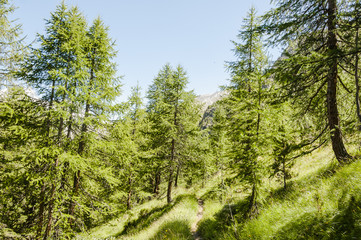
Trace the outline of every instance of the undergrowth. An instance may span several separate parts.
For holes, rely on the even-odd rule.
[[[193,239],[190,227],[196,219],[198,207],[196,198],[201,198],[204,203],[203,219],[198,223],[198,231],[204,240],[243,239],[253,239],[257,240],[276,239],[282,240],[291,239],[360,239],[361,233],[361,174],[361,160],[356,160],[352,163],[343,167],[339,166],[334,158],[330,147],[325,147],[312,154],[299,159],[295,164],[293,170],[293,178],[287,185],[287,189],[283,189],[282,184],[273,179],[266,178],[259,200],[259,215],[251,220],[244,217],[248,204],[248,197],[249,193],[244,190],[238,180],[231,174],[217,174],[208,180],[204,188],[195,185],[189,189],[178,188],[173,204],[167,204],[162,200],[154,200],[142,205],[119,218],[113,225],[119,223],[117,229],[108,229],[106,224],[98,229],[98,236],[93,232],[88,239],[150,239],[154,240],[167,239]]]
[[[225,204],[213,197],[205,199],[205,216],[198,227],[203,239],[275,239],[359,239],[361,235],[361,186],[361,161],[357,160],[351,164],[341,167],[335,164],[331,156],[326,154],[330,149],[325,149],[300,160],[296,168],[299,172],[286,190],[275,183],[270,183],[261,200],[260,213],[257,218],[250,220],[244,219],[244,214],[247,204],[247,198],[234,198],[231,204]]]
[[[180,195],[175,201],[177,202],[171,210],[158,219],[152,222],[150,226],[144,229],[142,228],[136,228],[137,230],[132,234],[122,237],[121,239],[130,239],[134,240],[139,239],[139,240],[150,239],[158,240],[159,239],[192,239],[191,228],[191,224],[196,220],[196,216],[198,208],[197,197],[196,199],[195,195],[188,194],[184,195]]]

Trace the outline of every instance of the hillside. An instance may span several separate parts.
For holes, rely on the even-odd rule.
[[[167,205],[164,194],[160,197],[135,208],[114,219],[106,224],[93,229],[88,235],[81,235],[76,239],[257,239],[358,239],[361,233],[361,199],[359,194],[361,190],[361,161],[357,160],[349,165],[342,167],[338,166],[329,147],[324,147],[307,156],[302,157],[296,161],[293,170],[294,178],[289,182],[289,186],[285,191],[276,179],[269,179],[268,183],[262,189],[261,203],[258,217],[251,219],[247,219],[244,215],[247,204],[247,193],[231,172],[223,175],[220,172],[207,180],[206,184],[203,188],[200,183],[189,189],[179,187],[176,192],[177,196],[172,204]],[[195,222],[197,227],[194,232]]]
[[[115,32],[124,33],[110,28],[106,21],[132,23],[135,19],[91,18],[77,6],[69,6],[61,0],[46,17],[40,34],[33,33],[35,37],[29,46],[22,36],[21,23],[16,24],[11,15],[16,9],[11,0],[5,0],[0,3],[2,35],[0,61],[0,239],[154,239],[361,239],[361,202],[360,143],[361,137],[360,56],[361,5],[359,1],[316,0],[304,1],[280,0],[260,16],[254,6],[245,13],[239,29],[230,42],[233,59],[221,59],[213,54],[222,47],[204,49],[209,41],[197,41],[199,29],[210,30],[217,26],[225,30],[230,23],[220,26],[222,15],[212,14],[200,18],[211,27],[197,25],[197,21],[185,26],[183,10],[194,9],[196,13],[203,12],[182,1],[157,6],[156,1],[145,8],[148,16],[137,8],[124,8],[129,15],[137,18],[146,31],[127,24],[127,29],[135,29],[148,39],[125,34],[128,38],[113,39]],[[148,72],[151,76],[138,76],[140,81],[135,87],[126,85],[130,75],[128,66],[140,74]],[[221,92],[197,96],[194,92],[204,92],[216,83],[222,84]],[[215,10],[229,16],[229,6],[218,1]],[[270,57],[269,49],[279,49],[284,53],[274,62]],[[218,66],[227,71],[227,76],[211,74]],[[119,47],[130,50],[132,58],[127,58]],[[152,28],[161,25],[165,37]],[[164,29],[173,29],[181,38],[176,37]],[[184,40],[177,45],[169,36]],[[212,31],[218,37],[226,37],[222,32]],[[109,6],[132,1],[114,1]],[[182,50],[181,56],[168,49]],[[156,24],[151,24],[153,17],[160,17]],[[190,26],[197,26],[196,32],[188,31]],[[133,50],[126,43],[136,43]],[[114,17],[126,16],[118,11]],[[165,58],[172,61],[160,65]],[[191,45],[203,53],[191,50]],[[196,84],[196,79],[207,79]],[[171,43],[171,49],[162,40]],[[150,32],[156,37],[152,42]],[[153,54],[146,59],[146,52]],[[193,85],[199,89],[190,90]]]

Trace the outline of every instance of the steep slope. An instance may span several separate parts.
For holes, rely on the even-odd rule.
[[[219,173],[208,179],[204,188],[197,184],[188,189],[178,187],[177,196],[172,204],[167,205],[164,196],[159,199],[155,199],[130,211],[109,223],[94,229],[90,235],[84,235],[78,239],[204,239],[258,239],[358,239],[361,234],[361,166],[361,160],[357,160],[351,164],[341,167],[333,156],[331,147],[327,146],[297,160],[293,168],[293,179],[288,183],[288,188],[284,190],[281,183],[276,179],[270,179],[266,175],[260,199],[262,204],[259,209],[260,214],[255,219],[247,219],[244,214],[247,204],[247,197],[249,193],[243,190],[243,186],[236,178],[234,173]],[[200,211],[198,200],[202,200],[202,208]],[[202,218],[198,218],[201,210]]]
[[[260,213],[256,219],[246,219],[244,214],[248,204],[239,184],[228,184],[226,193],[222,196],[215,194],[217,188],[203,196],[205,202],[204,206],[205,212],[199,228],[202,239],[255,239],[259,240],[266,239],[360,239],[361,233],[361,185],[361,159],[351,164],[343,167],[339,166],[333,156],[331,148],[327,147],[298,160],[294,167],[294,178],[290,183],[288,189],[284,190],[276,180],[269,180],[262,190]]]

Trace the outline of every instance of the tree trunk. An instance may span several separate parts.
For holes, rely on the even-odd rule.
[[[46,240],[48,237],[51,230],[52,222],[52,216],[54,204],[55,198],[55,185],[53,182],[51,192],[51,199],[49,203],[48,216],[48,221],[44,235],[43,239]]]
[[[260,113],[261,107],[261,98],[262,94],[261,96],[262,88],[262,79],[260,76],[260,79],[258,81],[258,104],[257,111],[258,109],[257,116],[257,125],[256,130],[257,138],[258,140],[260,125],[261,117]]]
[[[161,181],[161,177],[159,169],[157,169],[155,173],[154,185],[153,192],[156,195],[160,194],[159,193],[159,186]]]
[[[74,174],[73,191],[72,197],[69,208],[69,215],[72,216],[74,216],[75,208],[75,203],[74,198],[77,194],[79,189],[80,177],[80,170],[79,170],[75,173]],[[71,226],[73,222],[73,218],[71,217],[69,219],[69,223]]]
[[[205,186],[205,179],[206,181],[205,176],[205,171],[203,171],[202,178],[202,183],[201,188],[204,188]]]
[[[44,235],[43,240],[46,240],[48,237],[50,233],[52,225],[52,221],[53,219],[52,217],[54,205],[55,200],[56,184],[56,178],[55,181],[52,183],[51,194],[48,211],[48,221]],[[58,166],[58,159],[56,159],[55,164],[55,171],[54,175],[56,176],[56,169]]]
[[[70,110],[70,116],[68,120],[67,134],[66,137],[67,138],[69,142],[66,144],[65,145],[65,151],[67,151],[69,144],[71,136],[72,128],[73,115],[73,111],[71,107]],[[65,186],[66,179],[66,175],[68,170],[69,164],[69,162],[65,161],[67,162],[64,162],[62,177],[61,176],[60,190],[64,190]]]
[[[57,174],[58,162],[58,158],[56,158],[54,165],[54,170],[53,174],[55,177],[51,186],[51,193],[48,210],[48,221],[44,235],[43,239],[46,240],[48,237],[50,233],[52,225],[53,218],[52,216],[54,207],[55,199],[56,188],[57,178],[56,179]],[[63,123],[64,122],[60,121],[58,131],[58,144],[60,148],[61,142],[63,126]]]
[[[286,183],[287,178],[286,167],[286,161],[285,157],[283,157],[282,165],[283,177],[284,189],[285,191],[287,186]]]
[[[38,217],[39,218],[38,220],[36,236],[36,239],[40,239],[41,237],[43,227],[44,217],[45,199],[45,192],[46,188],[45,184],[43,184],[41,189],[40,198],[40,203]]]
[[[358,10],[355,5],[356,14],[357,18],[355,22],[356,22],[356,27],[355,46],[355,71],[354,78],[355,76],[356,94],[355,98],[356,102],[356,105],[357,115],[359,122],[359,130],[361,130],[361,122],[360,103],[359,92],[360,90],[358,74],[359,58],[359,54],[358,52],[359,48],[358,44],[359,40],[359,29],[358,20],[359,14]],[[357,2],[358,4],[358,1]]]
[[[336,157],[339,163],[343,164],[349,161],[352,157],[348,153],[344,145],[341,132],[340,127],[339,115],[337,105],[337,87],[338,69],[337,65],[338,61],[335,53],[337,50],[336,25],[336,17],[337,9],[336,0],[328,0],[328,18],[327,22],[328,26],[328,38],[327,43],[328,49],[330,53],[330,62],[329,71],[327,77],[327,105],[329,126],[331,134],[332,147]]]
[[[52,217],[55,199],[56,187],[57,179],[55,179],[53,183],[51,185],[51,193],[48,210],[48,221],[44,235],[43,239],[46,240],[48,237],[50,233],[52,225],[53,217]],[[64,125],[64,121],[63,117],[61,117],[59,122],[58,133],[58,144],[59,148],[61,148],[62,142],[62,137]],[[57,174],[58,162],[58,158],[56,158],[54,165],[54,171],[53,175],[56,176]],[[62,102],[63,101],[65,100],[65,94],[63,94]]]
[[[78,154],[82,157],[85,150],[86,141],[85,136],[88,130],[88,126],[85,122],[87,117],[89,116],[90,108],[90,99],[87,99],[86,102],[84,117],[84,121],[81,128],[81,135],[79,144],[78,149]],[[77,171],[74,175],[73,188],[73,195],[70,204],[69,213],[72,217],[74,215],[75,205],[74,199],[73,199],[78,193],[80,182],[80,176],[81,172],[82,171],[78,170]],[[88,91],[90,92],[92,88],[92,84],[94,79],[94,75],[93,68],[92,68],[90,73],[90,77]],[[72,220],[72,218],[69,218],[69,222],[71,226]]]
[[[255,218],[258,214],[257,197],[257,192],[256,183],[253,183],[251,196],[250,198],[248,212],[248,216],[250,219]]]
[[[178,164],[175,178],[175,182],[174,187],[177,187],[178,185],[178,179],[180,174],[180,170],[181,168],[180,164]]]
[[[73,196],[70,203],[69,213],[72,217],[74,215],[75,205],[74,199],[73,198],[78,194],[80,179],[81,170],[76,170],[78,171],[74,174],[73,187]],[[83,123],[81,133],[82,134],[81,139],[79,143],[78,152],[78,153],[81,157],[83,153],[85,148],[85,139],[84,135],[87,130],[87,125]],[[72,222],[72,218],[69,218],[69,223],[71,224]],[[86,110],[90,111],[89,110],[88,105],[87,104]],[[87,115],[87,111],[85,114]]]
[[[175,141],[173,138],[172,142],[171,153],[171,157],[169,165],[169,175],[168,182],[167,197],[167,201],[169,204],[172,200],[171,195],[172,190],[173,176],[173,167],[175,155]]]
[[[40,198],[40,202],[39,211],[38,215],[39,217],[36,235],[36,239],[40,239],[41,238],[41,234],[43,227],[44,218],[45,202],[45,195],[46,187],[44,182],[41,189]],[[52,88],[49,103],[49,105],[47,117],[45,121],[46,122],[45,127],[46,140],[45,144],[47,147],[50,146],[50,133],[51,117],[51,113],[50,111],[52,110],[55,93],[55,80],[53,80],[52,83]]]
[[[175,161],[175,149],[176,141],[174,137],[173,137],[171,145],[171,157],[169,165],[169,175],[168,182],[167,197],[167,201],[169,204],[172,200],[171,196],[173,179],[173,174],[174,168],[173,170],[173,165]],[[175,103],[173,123],[175,125],[173,125],[176,129],[178,131],[177,127],[178,125],[177,117],[178,111],[178,100],[179,102],[178,94],[179,88],[177,88],[177,95]]]
[[[170,171],[169,173],[168,182],[167,197],[167,203],[173,202],[172,201],[171,194],[172,190],[173,176],[173,171],[172,167],[168,170]]]
[[[130,210],[131,208],[131,204],[132,188],[132,177],[130,176],[128,180],[129,186],[129,188],[127,200],[127,209]]]

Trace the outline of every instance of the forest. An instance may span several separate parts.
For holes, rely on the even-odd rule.
[[[100,17],[89,22],[77,7],[60,3],[44,23],[44,34],[38,34],[33,45],[25,45],[20,24],[10,20],[15,8],[10,0],[0,0],[0,239],[361,239],[361,148],[360,71],[361,40],[359,34],[361,26],[361,3],[357,0],[275,0],[274,8],[259,16],[255,8],[250,8],[233,43],[234,60],[224,62],[230,77],[228,83],[220,89],[222,98],[204,109],[193,90],[188,90],[188,76],[185,67],[165,63],[142,97],[142,86],[134,85],[127,101],[121,102],[117,99],[122,93],[122,79],[117,73],[115,42],[109,35],[109,29]],[[282,55],[275,61],[269,61],[267,49],[273,47],[283,48]],[[150,226],[154,228],[152,233],[145,232]]]

